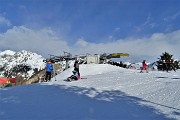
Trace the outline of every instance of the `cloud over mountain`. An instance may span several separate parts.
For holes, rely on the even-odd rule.
[[[110,42],[103,42],[105,43],[99,42],[89,42],[85,38],[81,38],[77,39],[75,43],[67,42],[69,40],[62,39],[56,32],[49,28],[47,28],[36,30],[24,26],[16,27],[16,26],[2,34],[0,34],[0,45],[1,49],[9,49],[17,51],[24,50],[22,49],[28,50],[39,53],[40,54],[48,58],[48,54],[53,54],[58,55],[63,54],[63,50],[71,53],[75,55],[78,54],[84,54],[88,53],[93,54],[98,54],[106,52],[108,53],[121,52],[129,53],[131,58],[135,57],[140,60],[143,59],[157,59],[157,57],[162,54],[161,53],[166,51],[172,53],[175,57],[179,59],[178,56],[180,49],[180,30],[168,33],[155,33],[150,36],[138,38],[132,37],[121,39],[114,40]]]

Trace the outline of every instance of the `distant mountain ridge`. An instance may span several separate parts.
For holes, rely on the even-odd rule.
[[[10,50],[7,50],[0,52],[0,75],[3,77],[13,77],[20,76],[24,78],[24,79],[28,79],[29,78],[34,74],[36,68],[36,72],[38,69],[38,71],[45,68],[45,63],[42,61],[46,58],[44,58],[36,53],[24,50],[23,50],[19,52],[15,52]]]

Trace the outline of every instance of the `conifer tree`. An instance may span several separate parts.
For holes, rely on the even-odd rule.
[[[162,54],[157,62],[157,66],[158,70],[160,70],[167,71],[167,72],[172,70],[177,71],[175,70],[179,68],[179,62],[178,61],[174,61],[174,59],[172,57],[174,56],[172,55],[167,52],[164,53],[162,53]]]

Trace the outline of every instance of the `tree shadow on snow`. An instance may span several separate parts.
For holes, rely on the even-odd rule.
[[[169,77],[165,77],[159,76],[161,77],[155,77],[158,78],[167,78]]]
[[[171,79],[180,79],[180,78],[179,78],[174,77],[174,78]]]
[[[154,77],[159,79],[160,78],[167,78],[169,77],[165,77],[159,76],[161,77]],[[170,79],[180,79],[180,78],[176,77],[174,77],[172,78]]]
[[[4,97],[0,101],[1,107],[0,112],[0,116],[1,120],[61,120],[121,120],[119,119],[126,120],[174,120],[161,113],[156,109],[150,106],[144,105],[141,103],[146,101],[136,97],[130,96],[118,90],[114,90],[98,92],[96,89],[92,88],[76,87],[77,86],[70,87],[62,85],[41,85],[37,84],[35,85],[29,85],[24,88],[25,86],[10,88],[14,90],[5,90],[0,94]]]

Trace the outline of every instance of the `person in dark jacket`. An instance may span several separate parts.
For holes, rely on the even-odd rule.
[[[46,65],[46,74],[45,78],[46,82],[51,80],[51,76],[53,68],[52,70],[52,68],[51,61],[49,60]]]
[[[76,60],[74,64],[74,70],[78,72],[78,78],[79,76],[78,80],[80,78],[79,65],[78,61]]]

